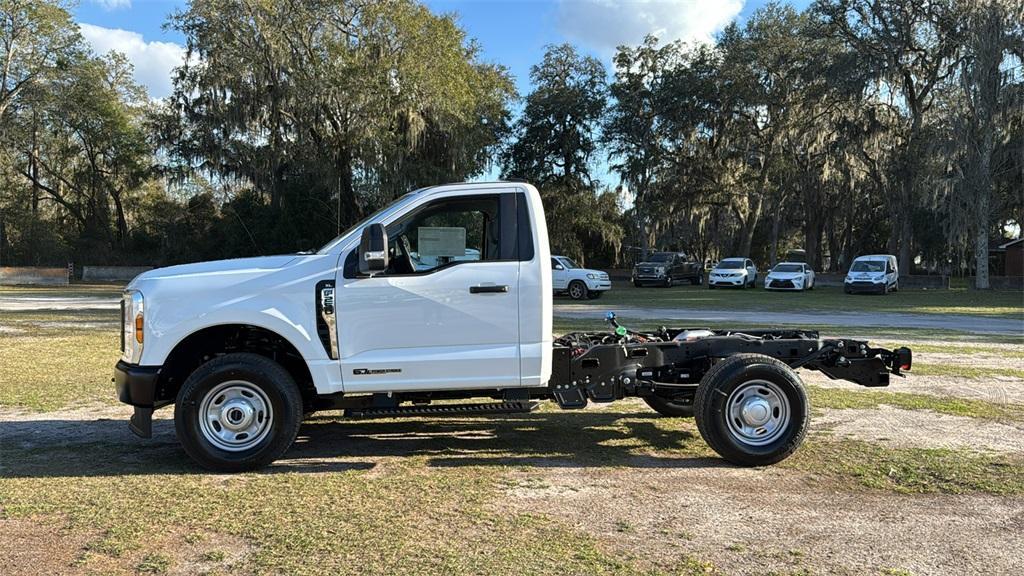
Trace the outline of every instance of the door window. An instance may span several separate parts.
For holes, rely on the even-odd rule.
[[[499,221],[499,202],[496,196],[443,199],[431,203],[388,226],[389,250],[389,268],[387,273],[393,275],[425,273],[445,266],[498,259],[501,231]]]

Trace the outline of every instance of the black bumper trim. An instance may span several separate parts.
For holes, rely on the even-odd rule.
[[[153,409],[155,404],[157,385],[162,366],[141,366],[129,364],[121,360],[116,365],[114,371],[114,381],[120,401],[134,406]]]

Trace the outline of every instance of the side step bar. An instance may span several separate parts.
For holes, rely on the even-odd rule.
[[[389,407],[350,408],[345,411],[346,417],[359,418],[383,418],[413,416],[475,415],[480,414],[507,414],[532,412],[539,407],[540,402],[518,401],[505,401],[503,402],[443,405],[420,405]]]

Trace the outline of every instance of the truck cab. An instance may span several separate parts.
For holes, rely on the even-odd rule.
[[[794,451],[806,428],[806,398],[791,366],[803,366],[870,386],[887,384],[887,370],[909,369],[910,355],[867,348],[864,343],[819,340],[814,332],[791,331],[732,333],[661,328],[660,332],[640,334],[613,323],[614,333],[552,335],[552,267],[543,207],[537,189],[522,182],[449,184],[421,189],[403,196],[334,239],[316,253],[249,258],[174,266],[145,272],[127,285],[122,299],[121,356],[113,376],[119,399],[135,408],[129,425],[138,436],[151,437],[153,411],[174,404],[174,429],[186,453],[204,467],[229,473],[261,467],[282,456],[294,441],[305,415],[321,409],[341,409],[357,417],[452,413],[498,413],[531,411],[544,399],[570,409],[637,395],[668,416],[697,412],[698,422],[721,420],[720,393],[705,392],[754,370],[759,380],[779,378],[769,397],[758,397],[767,387],[754,385],[731,405],[747,425],[734,439],[740,449],[714,439],[713,448],[742,465],[772,463]],[[494,402],[432,406],[435,401],[489,398]],[[710,370],[714,363],[738,354],[731,369]],[[733,434],[724,428],[708,428],[708,434]]]

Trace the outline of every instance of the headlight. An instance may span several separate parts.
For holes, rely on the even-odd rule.
[[[655,270],[657,274],[664,274],[665,272],[665,268],[663,267],[657,267]]]
[[[589,273],[585,276],[589,279],[596,279],[597,277],[595,274]]]
[[[137,291],[129,291],[124,293],[122,300],[122,332],[121,336],[122,358],[125,362],[136,364],[140,362],[143,349],[144,339],[144,299],[142,293]]]

